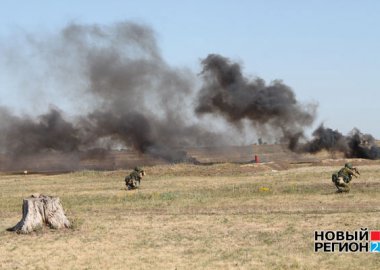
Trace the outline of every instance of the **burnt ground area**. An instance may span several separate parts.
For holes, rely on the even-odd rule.
[[[15,174],[33,173],[52,174],[62,173],[83,170],[107,170],[130,169],[136,166],[148,166],[168,164],[173,163],[162,159],[153,157],[147,154],[142,154],[132,150],[113,150],[94,153],[59,153],[53,152],[30,155],[22,155],[15,157],[4,155],[0,155],[0,171]],[[218,147],[197,147],[183,149],[191,159],[184,163],[192,163],[206,167],[213,164],[232,163],[237,163],[243,165],[258,164],[265,164],[268,168],[278,170],[286,169],[291,167],[328,165],[339,166],[345,163],[346,160],[341,153],[330,153],[323,151],[316,154],[299,154],[289,151],[284,145],[278,144],[264,144],[262,145],[234,146]],[[377,161],[361,159],[349,159],[360,165],[371,164]],[[265,165],[261,165],[261,169]]]

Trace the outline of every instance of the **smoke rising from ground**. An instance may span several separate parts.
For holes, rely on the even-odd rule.
[[[27,81],[26,91],[30,90],[28,104],[44,103],[48,110],[39,115],[18,115],[9,107],[0,107],[0,151],[16,159],[25,156],[40,155],[46,153],[67,153],[73,163],[77,163],[80,156],[102,158],[116,145],[125,147],[173,162],[178,161],[196,161],[180,149],[189,146],[217,146],[237,143],[236,134],[243,135],[246,121],[262,137],[269,136],[288,144],[293,151],[314,153],[322,149],[343,152],[349,157],[379,158],[379,151],[373,144],[374,140],[370,135],[362,134],[357,130],[347,137],[322,126],[314,132],[314,139],[305,143],[304,129],[312,126],[316,113],[317,104],[301,104],[290,87],[277,80],[267,85],[261,78],[249,79],[243,75],[240,65],[220,55],[211,54],[202,60],[201,89],[197,92],[194,82],[197,78],[188,70],[171,67],[162,58],[153,30],[147,26],[130,22],[123,22],[110,25],[86,25],[71,23],[56,34],[43,37],[27,34],[24,45],[17,46],[10,42],[6,51],[2,48],[10,66],[17,70],[25,70],[18,79]],[[48,92],[56,93],[56,104],[46,104],[44,93],[39,91],[40,86],[49,87]],[[216,131],[206,115],[226,120],[223,132]],[[56,106],[68,102],[75,112],[67,112]]]
[[[290,150],[302,153],[316,153],[322,150],[333,152],[343,152],[347,158],[356,157],[370,159],[380,159],[380,149],[371,135],[361,133],[358,129],[354,129],[349,135],[345,136],[338,131],[326,128],[322,125],[313,132],[313,139],[309,141],[305,138],[304,130],[314,122],[317,108],[316,104],[301,104],[297,101],[294,93],[291,88],[280,81],[275,81],[268,85],[262,79],[258,78],[251,80],[243,76],[240,65],[232,62],[228,59],[219,55],[211,54],[202,61],[203,69],[202,73],[204,81],[203,86],[198,94],[198,102],[195,110],[198,115],[209,114],[221,115],[231,123],[238,127],[242,124],[242,121],[248,119],[253,127],[262,134],[274,133],[283,143],[287,143]]]
[[[304,129],[313,123],[315,116],[316,104],[302,105],[297,101],[294,93],[291,88],[280,81],[275,81],[268,85],[260,78],[250,80],[243,76],[240,65],[232,62],[228,59],[219,55],[211,54],[202,61],[203,69],[202,73],[204,81],[203,87],[198,94],[198,104],[195,111],[200,115],[205,114],[215,114],[224,116],[228,121],[236,126],[240,126],[243,120],[248,119],[255,129],[263,134],[274,133],[277,137],[287,142],[294,134],[303,133]]]
[[[316,153],[322,150],[326,150],[330,152],[342,152],[348,158],[380,159],[380,149],[377,145],[374,137],[369,134],[365,134],[361,133],[358,129],[354,129],[346,136],[340,133],[339,131],[326,128],[322,125],[313,132],[313,139],[303,144],[294,145],[292,150],[300,152]]]
[[[0,127],[1,135],[1,145],[6,148],[8,154],[30,154],[37,153],[43,150],[50,149],[63,152],[70,152],[77,151],[80,144],[79,130],[72,124],[63,119],[61,113],[56,109],[52,109],[47,113],[38,117],[37,122],[28,116],[22,117],[18,117],[11,114],[8,110],[1,108],[1,118],[2,122]]]
[[[68,119],[63,111],[56,107],[37,117],[27,116],[15,116],[8,108],[2,108],[1,125],[1,150],[13,156],[52,151],[65,152],[86,151],[96,148],[107,148],[110,142],[117,142],[142,153],[146,153],[172,161],[183,161],[189,159],[185,152],[176,149],[191,145],[215,145],[225,143],[220,135],[214,133],[209,128],[194,121],[187,111],[193,90],[193,76],[189,71],[169,67],[161,57],[152,29],[143,25],[126,22],[109,26],[70,24],[52,38],[39,39],[35,37],[29,38],[28,50],[37,56],[41,68],[46,68],[53,78],[68,80],[61,85],[59,90],[75,97],[75,103],[83,106],[83,112],[77,112],[74,118]],[[70,92],[69,85],[77,86]]]

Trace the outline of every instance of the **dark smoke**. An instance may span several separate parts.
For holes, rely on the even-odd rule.
[[[307,141],[303,130],[314,122],[316,109],[316,104],[303,105],[298,102],[292,89],[280,81],[275,81],[268,85],[260,78],[250,80],[243,76],[240,65],[232,62],[228,59],[219,55],[211,54],[202,61],[204,85],[198,94],[198,103],[196,110],[197,115],[210,114],[221,115],[231,123],[238,127],[242,124],[242,120],[249,120],[254,128],[263,134],[274,133],[282,142],[287,144],[290,150],[303,153],[316,153],[324,149],[331,152],[343,152],[347,158],[356,157],[370,159],[380,159],[380,150],[372,136],[368,134],[362,134],[358,129],[354,129],[349,135],[345,136],[338,131],[321,126],[314,131],[312,140]]]
[[[346,137],[338,131],[326,128],[322,125],[313,132],[313,139],[306,143],[295,146],[293,150],[300,152],[316,153],[322,150],[326,150],[330,152],[340,152],[344,153],[345,157],[350,158],[380,159],[380,148],[377,146],[375,138],[369,134],[365,134],[361,133],[358,129],[353,129]]]
[[[247,119],[259,132],[266,134],[273,133],[280,137],[285,141],[289,141],[295,134],[303,133],[304,128],[311,125],[314,121],[316,105],[310,105],[304,106],[297,101],[294,93],[291,88],[280,81],[275,81],[268,85],[260,78],[250,80],[242,75],[240,64],[231,62],[230,60],[219,55],[211,54],[202,61],[204,83],[202,88],[198,95],[198,104],[195,111],[200,115],[210,113],[224,116],[228,121],[236,126],[240,126],[243,120]]]
[[[77,168],[80,158],[91,158],[107,160],[112,168],[112,160],[106,154],[117,145],[172,162],[198,162],[184,151],[183,147],[224,145],[238,142],[229,140],[236,130],[242,135],[247,121],[259,136],[270,136],[288,144],[293,151],[314,153],[323,149],[344,152],[347,157],[379,158],[379,148],[375,146],[373,137],[355,130],[348,136],[344,136],[337,131],[320,127],[313,133],[314,139],[305,143],[304,129],[312,125],[316,112],[316,104],[299,104],[292,89],[280,81],[274,81],[268,84],[261,78],[249,79],[243,75],[240,65],[220,55],[211,54],[202,61],[202,88],[195,92],[195,77],[189,70],[170,67],[162,58],[153,30],[149,27],[129,22],[123,22],[110,25],[92,25],[70,24],[57,34],[43,37],[28,34],[20,46],[10,41],[7,49],[2,48],[8,69],[13,67],[22,81],[27,80],[25,93],[30,93],[32,99],[22,98],[30,103],[44,103],[45,94],[34,90],[42,85],[49,86],[48,92],[63,104],[68,101],[73,107],[68,111],[53,104],[48,111],[40,115],[19,115],[10,108],[0,107],[0,152],[18,161],[26,156],[28,160],[39,159],[47,153],[58,155],[67,168]],[[208,117],[196,118],[205,115],[212,115],[217,120],[223,119],[237,129],[232,129],[225,126],[223,132],[213,131],[213,123],[202,121]]]
[[[2,108],[0,148],[2,152],[15,158],[35,153],[57,152],[70,153],[77,152],[98,155],[103,152],[95,149],[109,149],[109,141],[119,143],[129,148],[174,162],[179,161],[195,161],[180,148],[192,145],[215,145],[224,143],[222,137],[196,121],[188,108],[192,101],[194,77],[188,70],[171,68],[161,57],[153,31],[149,27],[124,21],[111,26],[71,24],[66,27],[56,36],[39,39],[33,36],[27,38],[28,46],[25,50],[31,51],[42,69],[54,79],[63,81],[58,89],[51,89],[65,94],[76,100],[77,107],[84,107],[74,117],[70,117],[56,107],[45,114],[36,117],[30,116],[17,116],[8,109]],[[74,91],[68,86],[75,86]]]
[[[37,121],[35,121],[29,117],[18,117],[10,114],[6,109],[2,108],[1,111],[2,119],[2,123],[0,127],[2,145],[5,145],[7,153],[15,154],[19,153],[26,154],[38,153],[42,150],[54,150],[62,152],[70,152],[77,151],[80,143],[79,130],[70,123],[66,121],[62,118],[61,112],[56,109],[52,109],[47,113],[38,117]]]

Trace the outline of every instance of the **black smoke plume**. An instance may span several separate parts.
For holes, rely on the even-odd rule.
[[[290,150],[301,153],[316,153],[322,150],[333,152],[343,152],[347,158],[356,157],[370,159],[380,159],[380,149],[371,135],[361,133],[358,129],[354,129],[349,135],[345,136],[338,131],[326,128],[322,125],[313,132],[313,138],[308,141],[304,134],[304,129],[314,122],[316,110],[316,104],[301,105],[297,100],[291,88],[280,81],[275,81],[268,85],[261,78],[249,79],[243,75],[239,64],[219,55],[211,54],[202,61],[203,69],[202,74],[204,81],[203,86],[198,94],[198,102],[195,110],[198,115],[209,114],[221,115],[228,121],[239,128],[243,120],[249,120],[254,129],[264,134],[276,134],[275,138],[280,138],[282,142],[287,144]]]
[[[300,104],[296,99],[295,95],[291,88],[280,81],[275,81],[267,85],[263,79],[257,78],[251,80],[243,76],[240,65],[232,62],[228,59],[219,55],[211,54],[202,61],[203,69],[202,73],[204,81],[203,87],[198,94],[198,104],[196,108],[197,115],[208,114],[214,114],[221,115],[231,123],[239,127],[243,120],[249,120],[252,126],[258,131],[263,134],[275,134],[277,138],[280,138],[287,143],[295,134],[303,133],[304,128],[309,126],[314,122],[316,105],[313,104],[305,105]]]
[[[354,129],[346,136],[340,133],[339,131],[326,128],[322,125],[313,132],[313,139],[306,143],[293,146],[293,150],[300,152],[316,153],[322,150],[326,150],[330,152],[340,152],[344,153],[345,157],[350,158],[380,159],[380,148],[377,146],[375,138],[369,134],[365,134],[361,133],[358,129]]]
[[[1,134],[1,146],[6,149],[7,154],[17,155],[18,153],[23,154],[31,154],[40,152],[44,150],[53,150],[63,152],[72,152],[77,151],[80,144],[79,128],[77,128],[71,123],[64,120],[59,110],[53,108],[47,113],[39,116],[36,121],[27,116],[23,117],[18,117],[10,114],[8,110],[4,108],[0,108],[2,121],[0,128]]]
[[[56,34],[40,37],[36,35],[26,35],[20,46],[16,41],[0,42],[0,46],[6,66],[19,76],[19,81],[25,81],[25,97],[20,98],[23,102],[44,104],[45,93],[33,90],[48,85],[48,91],[59,104],[71,103],[71,110],[59,109],[56,104],[47,104],[49,109],[40,115],[19,115],[10,107],[0,106],[0,152],[15,160],[27,156],[32,160],[34,156],[42,157],[47,153],[57,153],[67,168],[76,168],[80,157],[106,159],[108,151],[118,145],[173,162],[187,161],[196,162],[194,158],[188,156],[183,148],[189,146],[211,146],[231,144],[232,125],[241,134],[247,121],[259,136],[270,136],[288,144],[293,151],[314,153],[324,149],[343,152],[349,157],[379,158],[379,149],[375,146],[373,137],[355,130],[348,136],[322,126],[314,132],[314,139],[305,142],[304,129],[312,125],[316,114],[316,104],[301,104],[290,87],[278,80],[268,84],[261,78],[251,79],[243,75],[240,65],[220,55],[210,54],[201,62],[203,69],[201,74],[202,86],[199,92],[195,90],[195,77],[189,70],[174,68],[167,64],[162,57],[153,31],[150,27],[130,22],[123,22],[110,25],[86,25],[71,23]],[[213,131],[213,126],[207,117],[199,117],[207,114],[224,119],[229,123],[222,132]]]
[[[173,162],[180,161],[195,161],[180,148],[192,145],[216,145],[224,142],[221,136],[211,131],[209,127],[197,122],[192,111],[188,109],[194,89],[194,76],[189,70],[172,68],[161,58],[153,30],[146,26],[129,22],[122,22],[110,26],[70,24],[56,35],[40,38],[31,35],[27,36],[24,51],[31,52],[38,68],[43,69],[42,74],[47,74],[46,81],[57,80],[53,85],[57,85],[58,89],[48,89],[52,92],[59,92],[57,96],[69,96],[79,110],[69,116],[55,105],[48,112],[38,116],[17,116],[8,108],[1,107],[0,142],[0,151],[14,158],[26,155],[51,152],[74,153],[103,153],[95,149],[109,149],[111,142]],[[8,57],[14,62],[18,62],[11,58],[19,54],[17,50]],[[33,73],[32,68],[25,73]],[[32,103],[40,99],[36,96]],[[21,69],[20,64],[15,69]]]

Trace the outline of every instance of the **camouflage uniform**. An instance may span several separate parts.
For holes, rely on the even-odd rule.
[[[135,167],[134,171],[132,171],[129,175],[125,177],[125,183],[127,187],[128,190],[135,189],[139,187],[142,176],[146,175],[145,174],[144,170],[138,167]]]
[[[344,167],[337,172],[332,175],[332,180],[338,190],[337,192],[347,192],[347,194],[350,190],[350,181],[352,180],[352,176],[358,177],[355,173],[359,174],[356,168],[353,168],[351,164],[346,162],[345,167]]]

